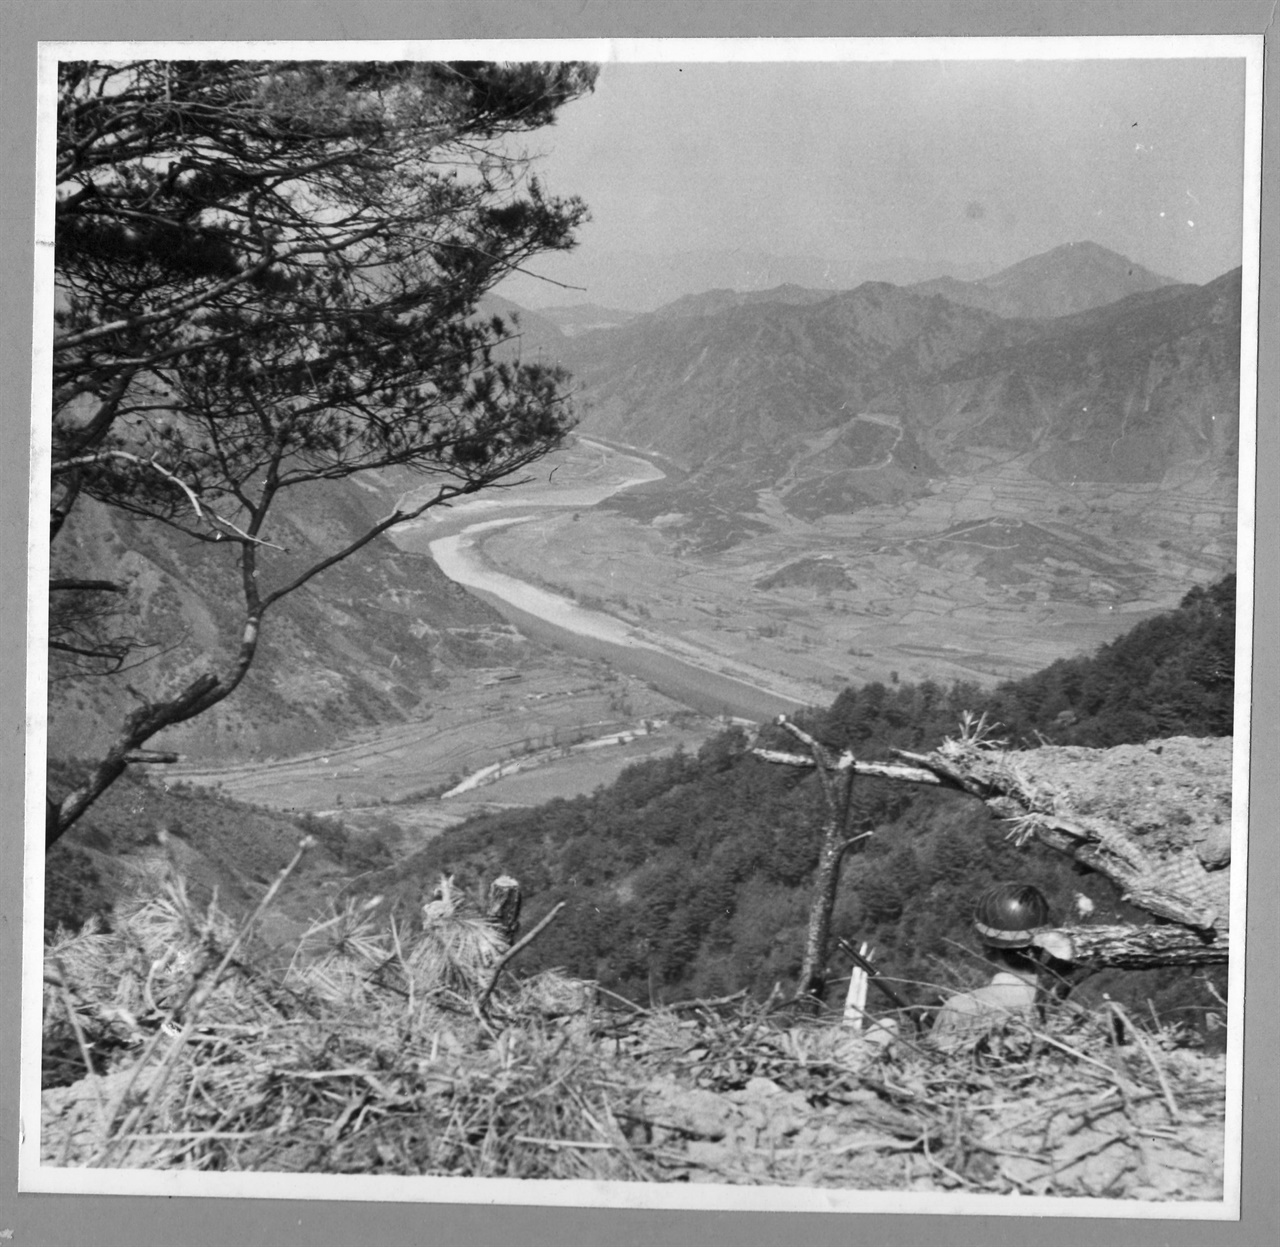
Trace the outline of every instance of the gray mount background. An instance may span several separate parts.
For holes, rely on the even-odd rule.
[[[681,0],[648,0],[641,6],[614,0],[370,0],[300,0],[273,6],[236,0],[48,0],[5,4],[0,79],[5,116],[0,211],[3,270],[3,487],[0,491],[0,652],[4,652],[0,794],[7,829],[0,850],[0,984],[9,1002],[19,997],[21,955],[25,609],[36,43],[43,39],[300,39],[726,36],[840,36],[1255,33],[1266,31],[1275,7],[1267,0],[1128,0],[1066,5],[1050,0],[901,0],[891,5],[869,0],[724,0],[696,7]],[[1273,1240],[1277,1232],[1277,1085],[1280,983],[1273,960],[1280,933],[1269,887],[1280,874],[1280,836],[1256,833],[1251,843],[1242,1223],[1135,1220],[845,1216],[459,1206],[16,1195],[19,1019],[15,1008],[0,1009],[0,1241],[18,1244],[260,1244],[425,1243],[611,1244],[670,1243],[930,1243],[1042,1244],[1249,1244]],[[1280,681],[1276,680],[1280,608],[1280,493],[1271,484],[1280,472],[1280,367],[1276,328],[1280,323],[1280,237],[1276,169],[1280,164],[1280,56],[1270,44],[1265,62],[1270,86],[1265,120],[1258,483],[1252,821],[1257,830],[1273,833],[1280,820],[1275,758],[1280,756]]]

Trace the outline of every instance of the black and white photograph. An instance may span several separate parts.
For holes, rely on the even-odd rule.
[[[1239,1216],[1255,527],[1263,42],[1261,35],[1054,38],[42,44],[38,87],[28,609],[21,1190],[32,1192],[632,1208],[1231,1220]]]

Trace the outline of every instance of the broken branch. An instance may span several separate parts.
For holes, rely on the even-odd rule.
[[[562,901],[556,904],[542,920],[523,937],[503,954],[495,964],[489,982],[477,1003],[478,1010],[483,1013],[505,966],[520,952],[532,942],[558,915],[567,903]]]

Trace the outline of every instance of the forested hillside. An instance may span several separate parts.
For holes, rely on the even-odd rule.
[[[443,871],[474,883],[501,870],[516,874],[539,915],[563,899],[567,909],[528,951],[529,967],[560,966],[632,998],[663,1000],[795,986],[823,806],[816,778],[748,756],[742,731],[731,728],[698,752],[638,765],[592,796],[476,819],[453,830],[395,869],[365,881],[411,901]],[[963,713],[986,714],[1013,745],[1060,744],[1108,746],[1174,736],[1229,736],[1233,707],[1234,576],[1189,592],[1177,610],[1142,624],[1092,656],[1061,661],[1032,677],[985,691],[969,684],[873,684],[845,691],[827,710],[809,712],[807,725],[822,741],[869,759],[892,757],[893,748],[928,749],[955,732]],[[857,827],[873,833],[845,860],[832,937],[873,943],[879,963],[913,1002],[926,1003],[941,991],[983,976],[968,927],[973,901],[992,880],[1014,877],[1038,883],[1065,920],[1078,892],[1092,900],[1097,918],[1136,917],[1108,881],[1041,847],[1015,847],[1003,825],[971,797],[860,778],[855,797]],[[1185,972],[1103,973],[1081,990],[1111,995],[1201,1027],[1212,999]],[[848,974],[847,958],[833,951],[830,974]]]
[[[1089,656],[1059,660],[1036,674],[986,690],[960,682],[947,689],[929,682],[891,686],[875,683],[842,692],[824,716],[824,728],[832,739],[861,752],[886,746],[912,749],[933,744],[955,728],[963,711],[985,712],[1016,747],[1034,747],[1043,737],[1055,744],[1103,747],[1176,735],[1219,736],[1232,734],[1234,685],[1235,577],[1232,573],[1208,588],[1194,587],[1176,609],[1143,622]]]
[[[400,722],[430,704],[451,675],[472,665],[508,661],[523,648],[522,639],[490,607],[448,581],[430,558],[401,551],[385,536],[281,602],[262,628],[261,660],[233,697],[187,723],[170,728],[156,743],[195,758],[224,759],[296,752],[323,746],[353,727]],[[232,654],[239,638],[238,573],[222,545],[200,542],[159,524],[146,525],[87,500],[67,522],[52,555],[56,576],[89,579],[109,567],[129,592],[121,597],[116,628],[139,637],[142,662],[135,658],[125,679],[85,679],[79,666],[54,651],[50,685],[50,755],[55,758],[95,757],[114,727],[142,696],[194,675],[211,654]],[[264,586],[273,587],[357,536],[393,508],[397,497],[413,480],[405,474],[388,473],[362,483],[340,481],[293,491],[290,510],[276,520],[277,563],[263,573]],[[63,594],[55,605],[74,625],[78,595]],[[55,612],[55,640],[64,637]]]

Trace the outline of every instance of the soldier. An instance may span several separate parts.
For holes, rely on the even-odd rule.
[[[1027,1018],[1034,1012],[1040,987],[1041,958],[1033,946],[1034,933],[1050,925],[1049,902],[1035,886],[1004,882],[987,889],[975,907],[974,927],[990,961],[999,968],[986,986],[950,997],[939,1010],[930,1037],[935,1047],[948,1052],[974,1045],[993,1030],[1014,1018]]]

